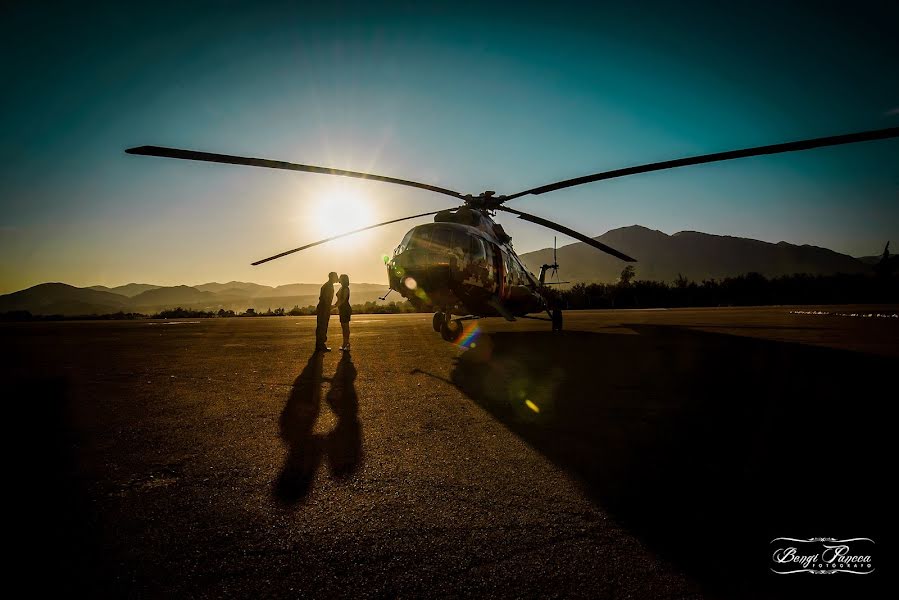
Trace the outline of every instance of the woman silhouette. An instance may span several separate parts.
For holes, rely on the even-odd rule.
[[[350,295],[349,284],[349,277],[345,274],[340,274],[339,281],[341,286],[337,294],[337,306],[343,337],[343,344],[339,349],[343,351],[350,351],[350,346],[349,338],[350,334],[349,322],[352,314],[352,309],[349,300]]]

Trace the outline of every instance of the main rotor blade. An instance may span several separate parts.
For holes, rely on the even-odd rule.
[[[306,165],[273,160],[211,153],[155,146],[142,146],[124,150],[130,154],[162,157],[270,168],[342,176],[379,181],[423,189],[462,199],[463,195],[455,191],[423,183],[390,177],[346,170]]]
[[[382,226],[402,221],[425,216],[437,214],[443,210],[452,210],[450,209],[443,209],[440,211],[435,211],[404,217],[364,227],[334,236],[283,252],[273,256],[251,263],[252,266],[256,266],[318,245],[357,233]]]
[[[798,141],[716,153],[672,160],[608,171],[558,182],[523,191],[503,198],[503,202],[526,195],[533,194],[537,195],[561,189],[588,183],[631,175],[680,167],[762,155],[782,153],[846,144],[887,139],[899,137],[899,126],[883,129]]]
[[[585,235],[561,225],[547,220],[537,216],[503,206],[499,206],[495,209],[507,212],[517,215],[521,219],[532,222],[563,233],[627,262],[637,262],[635,259],[593,239]]]

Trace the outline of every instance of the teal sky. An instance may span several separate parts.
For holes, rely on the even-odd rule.
[[[0,75],[0,294],[46,281],[114,285],[135,281],[167,285],[239,279],[273,284],[320,280],[330,269],[348,273],[357,281],[386,281],[381,260],[418,219],[255,267],[249,262],[370,220],[374,222],[453,205],[451,200],[426,191],[312,175],[125,155],[124,148],[148,144],[265,157],[409,178],[475,194],[489,188],[506,194],[569,177],[681,156],[899,125],[897,3],[741,3],[650,3],[516,4],[497,10],[478,4],[331,3],[327,4],[217,2],[126,7],[121,5],[7,7],[0,29]],[[520,199],[513,205],[593,235],[635,223],[671,233],[687,230],[823,246],[856,256],[879,253],[888,238],[899,247],[899,140],[643,174]],[[552,245],[553,232],[500,214],[520,253]]]

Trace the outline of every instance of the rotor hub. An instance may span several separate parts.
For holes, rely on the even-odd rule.
[[[495,209],[505,201],[506,196],[497,196],[495,191],[487,190],[475,196],[468,194],[464,196],[465,205],[475,209],[487,210],[491,210]]]

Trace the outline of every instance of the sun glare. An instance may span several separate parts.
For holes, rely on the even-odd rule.
[[[362,189],[361,182],[337,180],[324,185],[309,198],[310,206],[304,207],[309,218],[303,220],[312,237],[326,238],[371,225],[376,224],[376,216],[366,190]],[[342,242],[354,244],[365,237],[365,234],[358,234],[347,238]]]

